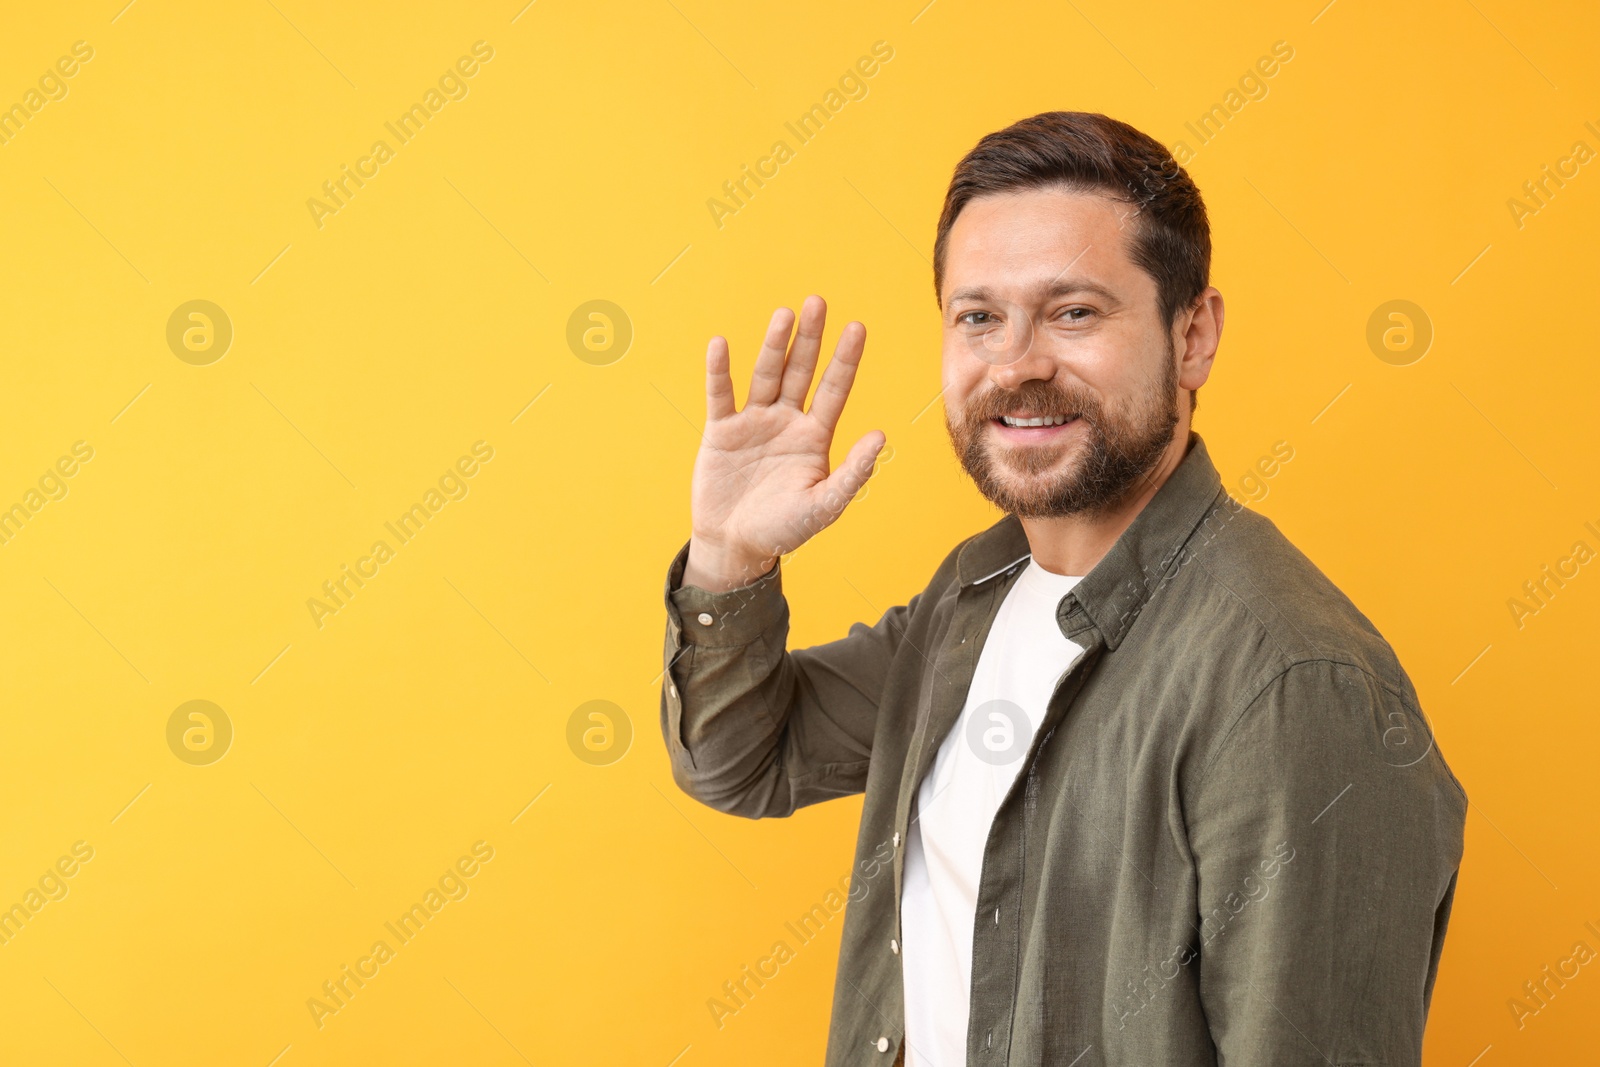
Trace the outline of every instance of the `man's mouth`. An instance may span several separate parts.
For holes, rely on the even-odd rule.
[[[1029,417],[1020,417],[1008,415],[1002,415],[993,420],[1004,426],[1012,428],[1037,428],[1059,426],[1075,420],[1079,417],[1075,415],[1059,414]]]

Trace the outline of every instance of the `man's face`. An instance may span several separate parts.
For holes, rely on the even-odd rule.
[[[1128,257],[1132,205],[1099,195],[1043,189],[984,196],[967,203],[950,229],[943,282],[943,379],[947,429],[959,459],[982,493],[1002,510],[1025,518],[1097,513],[1118,502],[1160,459],[1188,409],[1180,410],[1177,356],[1172,336],[1160,318],[1156,282]],[[1038,426],[1008,426],[1003,416],[1062,423]]]

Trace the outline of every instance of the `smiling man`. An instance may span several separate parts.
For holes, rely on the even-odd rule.
[[[707,422],[691,485],[692,533],[668,567],[661,727],[679,787],[714,809],[759,819],[832,798],[865,794],[827,1051],[828,1065],[1156,1065],[1417,1064],[1462,853],[1466,797],[1438,749],[1406,673],[1377,629],[1278,529],[1228,496],[1191,418],[1223,332],[1223,297],[1209,282],[1210,232],[1199,190],[1156,140],[1104,115],[1052,111],[984,137],[957,166],[939,223],[934,254],[947,430],[962,467],[1005,517],[951,549],[922,591],[832,643],[790,651],[779,558],[837,519],[869,474],[886,437],[869,431],[831,471],[829,447],[864,351],[865,328],[848,323],[809,403],[826,313],[821,299],[773,316],[742,409],[736,410],[726,340],[713,337],[707,353]]]

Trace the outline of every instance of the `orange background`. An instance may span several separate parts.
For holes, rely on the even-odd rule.
[[[8,702],[0,764],[0,908],[50,888],[0,951],[0,1062],[93,1064],[817,1063],[824,1047],[840,919],[719,1029],[706,1003],[839,882],[851,859],[859,803],[844,800],[761,825],[703,809],[674,790],[657,725],[664,567],[686,536],[707,337],[729,336],[740,394],[770,310],[820,291],[832,306],[827,347],[850,318],[868,325],[868,351],[837,445],[879,427],[893,449],[861,501],[786,564],[795,647],[831,639],[918,591],[951,545],[996,518],[954,463],[938,409],[939,333],[928,259],[949,170],[980,135],[1043,109],[1101,110],[1188,148],[1211,213],[1227,330],[1196,421],[1233,492],[1280,524],[1395,644],[1471,803],[1463,872],[1427,1035],[1429,1063],[1570,1064],[1593,1058],[1600,978],[1588,964],[1520,1028],[1507,1003],[1600,926],[1592,657],[1600,614],[1600,577],[1588,562],[1520,626],[1507,603],[1582,540],[1600,550],[1593,329],[1600,177],[1587,157],[1537,205],[1522,187],[1600,137],[1593,5],[1369,4],[823,3],[788,8],[691,0],[355,6],[276,0],[230,5],[109,0],[9,14],[0,42],[0,102],[26,108],[1,144],[0,505],[26,509],[0,551],[0,637]],[[804,145],[785,130],[881,40],[893,53]],[[1425,353],[1370,348],[1368,319],[1397,298],[1418,306],[1434,334]],[[782,139],[793,155],[720,226],[707,202]],[[465,856],[424,929],[382,964],[359,962]],[[596,699],[619,707],[604,761],[568,741],[573,712]],[[194,299],[220,308],[233,337],[201,336],[169,346],[168,319]],[[391,522],[437,487],[439,505],[388,561],[361,563]],[[568,318],[595,299],[613,303],[611,349],[569,346]],[[233,730],[220,760],[220,734],[168,742],[173,712],[201,699]],[[337,1012],[318,1017],[306,1004],[349,965],[377,970]],[[319,627],[307,604],[348,565],[370,574]],[[331,214],[307,207],[348,166],[369,169]],[[1281,441],[1294,457],[1257,485],[1243,479]],[[1228,97],[1280,40],[1293,58]],[[1203,146],[1185,127],[1216,105],[1227,119]],[[428,120],[403,143],[386,128],[417,102]],[[441,482],[478,441],[493,451],[468,477]],[[57,481],[46,473],[81,440],[94,454]],[[58,82],[46,76],[82,40],[93,54]],[[493,56],[448,77],[481,40]]]

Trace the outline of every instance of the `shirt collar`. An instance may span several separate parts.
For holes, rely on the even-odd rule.
[[[1172,572],[1182,548],[1208,513],[1231,503],[1231,498],[1217,499],[1222,482],[1199,433],[1190,431],[1188,449],[1183,459],[1105,555],[1064,599],[1080,606],[1113,650],[1152,593]],[[957,561],[958,582],[965,589],[1010,571],[1030,557],[1030,546],[1020,519],[1012,513],[972,538],[963,547]]]

